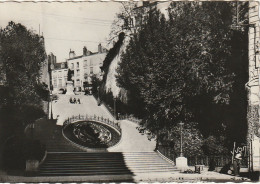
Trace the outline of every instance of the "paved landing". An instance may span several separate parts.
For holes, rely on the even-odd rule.
[[[99,106],[98,107],[97,102],[93,96],[77,95],[71,96],[63,95],[59,95],[57,102],[53,102],[53,118],[57,118],[58,116],[57,125],[63,125],[63,122],[69,117],[75,116],[81,114],[79,115],[98,116],[102,116],[111,120],[113,120],[113,117],[103,105]],[[121,140],[118,144],[113,147],[109,147],[107,151],[112,152],[153,152],[155,148],[156,144],[155,140],[149,141],[146,135],[141,135],[136,128],[138,125],[133,122],[127,120],[119,121],[122,131],[122,136]],[[78,99],[79,97],[82,104],[70,104],[69,101],[70,97]]]
[[[94,115],[113,120],[112,116],[106,109],[103,105],[99,106],[98,107],[97,102],[93,96],[79,95],[58,95],[58,100],[53,102],[52,104],[53,108],[53,117],[54,119],[58,118],[57,125],[63,125],[63,122],[69,117],[71,117],[77,115],[83,115],[94,116]],[[79,98],[81,102],[81,104],[70,104],[69,101],[70,97],[78,99]]]

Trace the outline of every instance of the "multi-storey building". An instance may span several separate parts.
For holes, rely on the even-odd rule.
[[[61,89],[66,89],[66,85],[68,73],[67,63],[65,62],[61,63],[55,63],[53,67],[54,69],[52,71],[52,80],[53,90],[56,91],[60,90]]]
[[[102,77],[102,73],[100,67],[101,66],[102,66],[107,53],[107,49],[103,48],[100,43],[98,46],[98,52],[92,53],[94,52],[89,51],[85,46],[83,49],[83,55],[77,56],[76,55],[74,51],[70,50],[69,55],[69,59],[65,60],[67,61],[63,63],[56,63],[56,60],[55,62],[52,66],[52,77],[53,91],[57,91],[61,89],[66,89],[66,83],[68,79],[68,73],[70,70],[71,76],[71,80],[73,81],[74,87],[77,91],[83,90],[87,86],[91,86],[92,75],[97,75],[95,76],[99,78]]]

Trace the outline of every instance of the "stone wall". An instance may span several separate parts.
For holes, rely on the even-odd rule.
[[[248,121],[248,141],[252,143],[252,155],[251,160],[252,158],[253,167],[250,167],[255,171],[259,171],[260,167],[260,163],[259,156],[260,149],[258,145],[260,141],[259,136],[259,94],[259,55],[258,51],[259,39],[259,2],[249,2],[249,80],[246,86],[248,90],[248,113],[247,117]]]

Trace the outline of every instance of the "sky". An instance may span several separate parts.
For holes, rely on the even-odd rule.
[[[121,3],[115,2],[88,2],[74,3],[70,2],[62,3],[57,2],[55,3],[48,3],[44,2],[40,3],[34,3],[30,2],[18,3],[7,2],[5,3],[0,3],[0,27],[5,28],[10,20],[24,25],[29,29],[33,30],[37,33],[42,32],[45,39],[45,45],[47,54],[52,53],[57,56],[57,62],[64,62],[66,58],[68,58],[70,49],[74,50],[77,55],[82,55],[83,48],[85,45],[89,51],[96,52],[100,43],[107,48],[107,41],[111,28],[112,21],[114,20],[116,15],[120,10]]]

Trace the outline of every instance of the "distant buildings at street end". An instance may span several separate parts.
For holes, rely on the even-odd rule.
[[[50,74],[51,88],[54,92],[62,89],[66,89],[66,83],[68,80],[68,71],[71,77],[71,81],[73,81],[74,87],[77,91],[83,90],[87,87],[90,87],[92,83],[92,76],[96,75],[95,76],[101,79],[102,77],[102,72],[100,68],[102,65],[107,53],[107,49],[105,49],[100,43],[98,46],[98,52],[94,52],[94,53],[87,49],[87,47],[83,47],[82,55],[78,56],[76,55],[75,51],[70,49],[68,58],[65,62],[57,63],[56,58],[51,52],[48,56],[48,60],[49,70]]]

